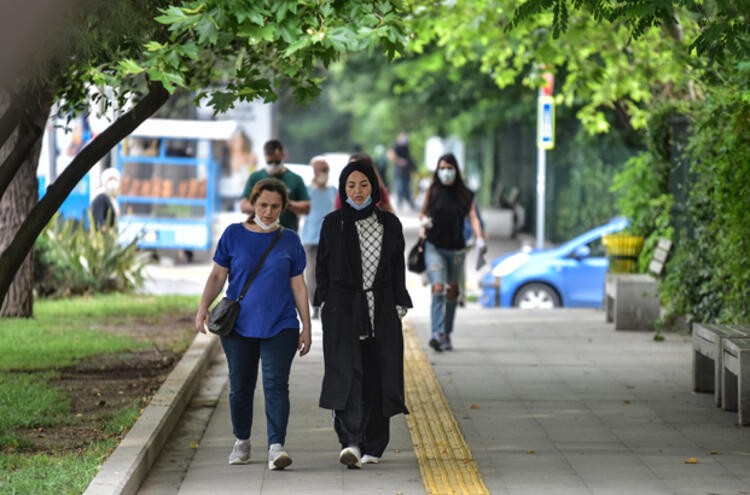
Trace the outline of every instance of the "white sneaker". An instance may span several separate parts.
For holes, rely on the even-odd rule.
[[[292,464],[292,460],[281,443],[276,443],[269,446],[268,462],[269,470],[282,470],[286,467]]]
[[[350,469],[360,469],[362,466],[361,459],[361,455],[359,447],[355,446],[350,446],[343,449],[340,454],[339,459],[340,463],[344,464]]]
[[[377,464],[380,462],[380,458],[376,456],[366,454],[362,456],[361,461],[362,464]]]
[[[234,444],[233,448],[229,456],[229,464],[231,465],[246,464],[250,462],[251,452],[251,447],[249,439],[247,440],[236,440]]]

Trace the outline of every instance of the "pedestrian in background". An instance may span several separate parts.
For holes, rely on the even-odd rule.
[[[377,167],[379,175],[382,180],[385,187],[389,187],[388,166],[388,159],[386,146],[382,144],[377,144],[374,149],[374,161]]]
[[[302,273],[306,262],[304,250],[296,233],[279,225],[279,216],[288,203],[286,185],[275,178],[258,181],[249,197],[254,213],[246,222],[229,225],[219,240],[214,257],[214,264],[203,291],[195,322],[197,331],[204,333],[210,305],[229,278],[226,297],[237,300],[244,285],[277,235],[278,239],[240,303],[240,311],[233,331],[221,339],[229,370],[231,422],[236,440],[229,456],[229,464],[245,464],[250,461],[251,453],[250,439],[252,423],[254,389],[257,379],[259,360],[261,365],[267,424],[269,470],[282,470],[293,462],[284,447],[290,409],[289,398],[289,378],[292,361],[297,349],[301,357],[308,353],[312,341],[307,292]],[[299,331],[298,313],[303,324]]]
[[[307,266],[305,270],[305,277],[311,304],[316,287],[315,277],[317,252],[323,218],[334,209],[335,202],[338,198],[336,187],[328,185],[328,180],[330,168],[324,157],[318,155],[311,160],[310,164],[313,169],[313,177],[308,189],[308,195],[310,199],[310,213],[305,217],[300,237],[307,257]],[[313,304],[312,318],[317,319],[319,315],[319,307]]]
[[[396,143],[390,151],[389,155],[394,164],[393,173],[393,177],[395,185],[395,190],[397,198],[397,206],[400,211],[405,201],[413,211],[417,211],[412,195],[412,186],[411,179],[412,175],[416,170],[416,165],[411,156],[409,146],[408,134],[405,130],[398,135]]]
[[[264,154],[267,165],[264,169],[253,172],[247,180],[240,203],[241,212],[252,215],[254,213],[252,204],[249,200],[249,195],[258,181],[269,178],[275,178],[280,180],[286,185],[288,192],[288,205],[281,213],[280,222],[282,226],[297,231],[299,224],[299,216],[310,212],[310,202],[306,185],[301,177],[284,166],[284,150],[281,142],[277,140],[270,140],[264,144]]]
[[[343,208],[326,215],[322,227],[317,259],[315,305],[320,305],[323,332],[324,374],[319,406],[334,411],[334,427],[341,445],[339,461],[351,469],[361,468],[362,463],[378,463],[389,441],[390,416],[407,412],[404,397],[402,318],[412,303],[405,286],[404,239],[401,223],[396,216],[377,208],[380,192],[373,166],[363,161],[353,161],[344,168],[339,179],[339,193]]]
[[[486,246],[486,234],[482,229],[475,210],[473,193],[465,185],[459,169],[457,160],[451,152],[441,156],[426,194],[420,217],[422,224],[420,235],[425,239],[425,261],[432,294],[431,307],[431,337],[428,344],[436,351],[452,350],[451,334],[453,330],[456,308],[458,304],[460,272],[463,268],[466,244],[463,232],[464,219],[468,216],[477,240],[477,248],[480,250]]]
[[[95,230],[101,230],[105,228],[116,228],[119,215],[119,208],[117,200],[117,196],[119,193],[121,180],[119,171],[115,168],[108,168],[102,171],[100,178],[101,182],[101,186],[91,203],[90,208]]]

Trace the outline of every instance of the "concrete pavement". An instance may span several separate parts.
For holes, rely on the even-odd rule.
[[[739,494],[750,493],[750,429],[736,427],[737,415],[714,407],[712,395],[690,392],[691,347],[689,337],[667,334],[665,342],[654,342],[650,333],[614,331],[600,310],[560,310],[545,312],[487,309],[471,304],[459,310],[454,338],[455,351],[437,354],[424,346],[429,333],[429,293],[417,276],[409,274],[408,285],[416,306],[407,316],[441,385],[451,411],[492,494]],[[232,442],[226,393],[225,363],[219,354],[208,371],[210,385],[201,386],[202,393],[190,406],[140,490],[141,494],[246,493],[321,493],[409,494],[426,492],[405,418],[392,419],[392,440],[381,464],[365,466],[361,471],[348,471],[337,463],[338,448],[329,413],[316,407],[322,373],[320,329],[316,321],[312,353],[294,362],[291,381],[292,409],[287,446],[295,463],[283,472],[270,472],[266,466],[265,422],[261,389],[256,393],[252,464],[230,467],[226,461]],[[497,240],[489,245],[492,257],[516,241]],[[404,221],[409,237],[413,237],[415,222]]]

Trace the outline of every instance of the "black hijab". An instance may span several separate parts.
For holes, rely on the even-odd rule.
[[[375,206],[380,200],[380,189],[378,180],[372,167],[366,162],[362,160],[349,162],[341,173],[339,179],[339,186],[338,190],[344,216],[348,220],[357,220],[368,217],[373,213]],[[361,210],[356,210],[347,203],[346,183],[350,174],[357,171],[365,175],[370,183],[371,187],[371,204]]]

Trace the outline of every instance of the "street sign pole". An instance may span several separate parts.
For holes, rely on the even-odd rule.
[[[539,89],[537,123],[537,199],[536,218],[536,248],[544,249],[545,231],[545,210],[546,188],[546,150],[554,148],[554,101],[552,97],[554,78],[551,73],[545,72],[543,76],[546,82],[544,86]]]
[[[536,230],[536,247],[540,249],[544,249],[545,217],[546,180],[546,150],[538,145],[537,156],[537,187]]]

